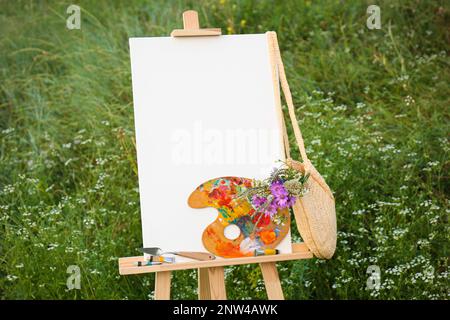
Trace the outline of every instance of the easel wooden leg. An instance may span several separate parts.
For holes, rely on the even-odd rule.
[[[224,267],[211,267],[209,268],[202,268],[198,269],[198,295],[200,300],[226,300],[226,292],[224,274]]]
[[[171,276],[171,271],[162,271],[160,272],[156,272],[155,279],[155,300],[170,300],[170,296]]]
[[[210,300],[211,298],[210,285],[208,272],[208,268],[199,268],[198,271],[198,299],[201,300]]]
[[[277,269],[275,262],[266,262],[264,263],[260,263],[260,266],[264,280],[267,294],[269,300],[284,300],[284,297]]]

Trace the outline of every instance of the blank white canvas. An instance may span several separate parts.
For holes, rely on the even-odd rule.
[[[144,247],[159,247],[166,251],[206,251],[201,240],[204,229],[217,218],[218,213],[215,208],[194,209],[187,206],[187,199],[197,186],[210,179],[223,176],[237,176],[251,178],[266,178],[278,160],[283,158],[269,54],[268,41],[265,34],[251,35],[232,35],[213,37],[174,38],[170,37],[146,38],[130,38],[130,44],[140,196]],[[283,253],[291,252],[290,232],[277,248]]]

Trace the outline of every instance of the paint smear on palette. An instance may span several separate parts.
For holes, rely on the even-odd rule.
[[[238,194],[248,188],[253,186],[253,180],[251,179],[236,177],[223,177],[210,180],[200,185],[190,196],[188,200],[189,207],[198,208],[212,207],[218,209],[218,215],[215,221],[209,225],[204,231],[202,237],[203,244],[207,250],[216,255],[227,258],[253,256],[256,249],[270,249],[275,248],[288,233],[290,225],[290,217],[288,209],[279,210],[272,219],[260,212],[256,211],[245,197],[237,197]],[[235,239],[229,239],[225,236],[224,231],[227,226],[232,224],[236,225],[240,231],[239,236]]]

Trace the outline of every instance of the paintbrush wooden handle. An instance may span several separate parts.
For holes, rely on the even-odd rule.
[[[203,261],[210,260],[214,260],[215,258],[215,256],[209,253],[199,252],[176,252],[175,254],[180,256],[189,258]]]

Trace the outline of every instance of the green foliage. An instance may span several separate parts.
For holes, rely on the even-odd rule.
[[[128,38],[132,36],[162,36],[181,26],[181,12],[189,8],[198,9],[202,25],[222,28],[230,33],[260,33],[269,30],[277,31],[297,112],[310,158],[335,192],[338,224],[338,247],[333,260],[294,261],[278,264],[283,287],[288,299],[423,299],[448,298],[448,212],[448,153],[450,149],[448,123],[449,71],[448,48],[450,11],[446,1],[380,1],[382,30],[368,30],[366,24],[368,2],[330,1],[104,1],[80,1],[82,21],[81,30],[68,30],[65,26],[67,1],[1,1],[0,9],[0,299],[38,298],[73,299],[147,299],[153,296],[154,275],[118,276],[117,257],[137,254],[141,243],[138,185],[135,150]],[[260,270],[254,265],[229,267],[226,271],[228,296],[232,298],[266,298]],[[195,271],[174,272],[173,298],[195,298],[197,281]],[[77,264],[81,270],[81,290],[66,290],[66,267]],[[366,290],[368,265],[378,265],[381,270],[381,287],[377,290]],[[293,221],[293,238],[300,239]]]

